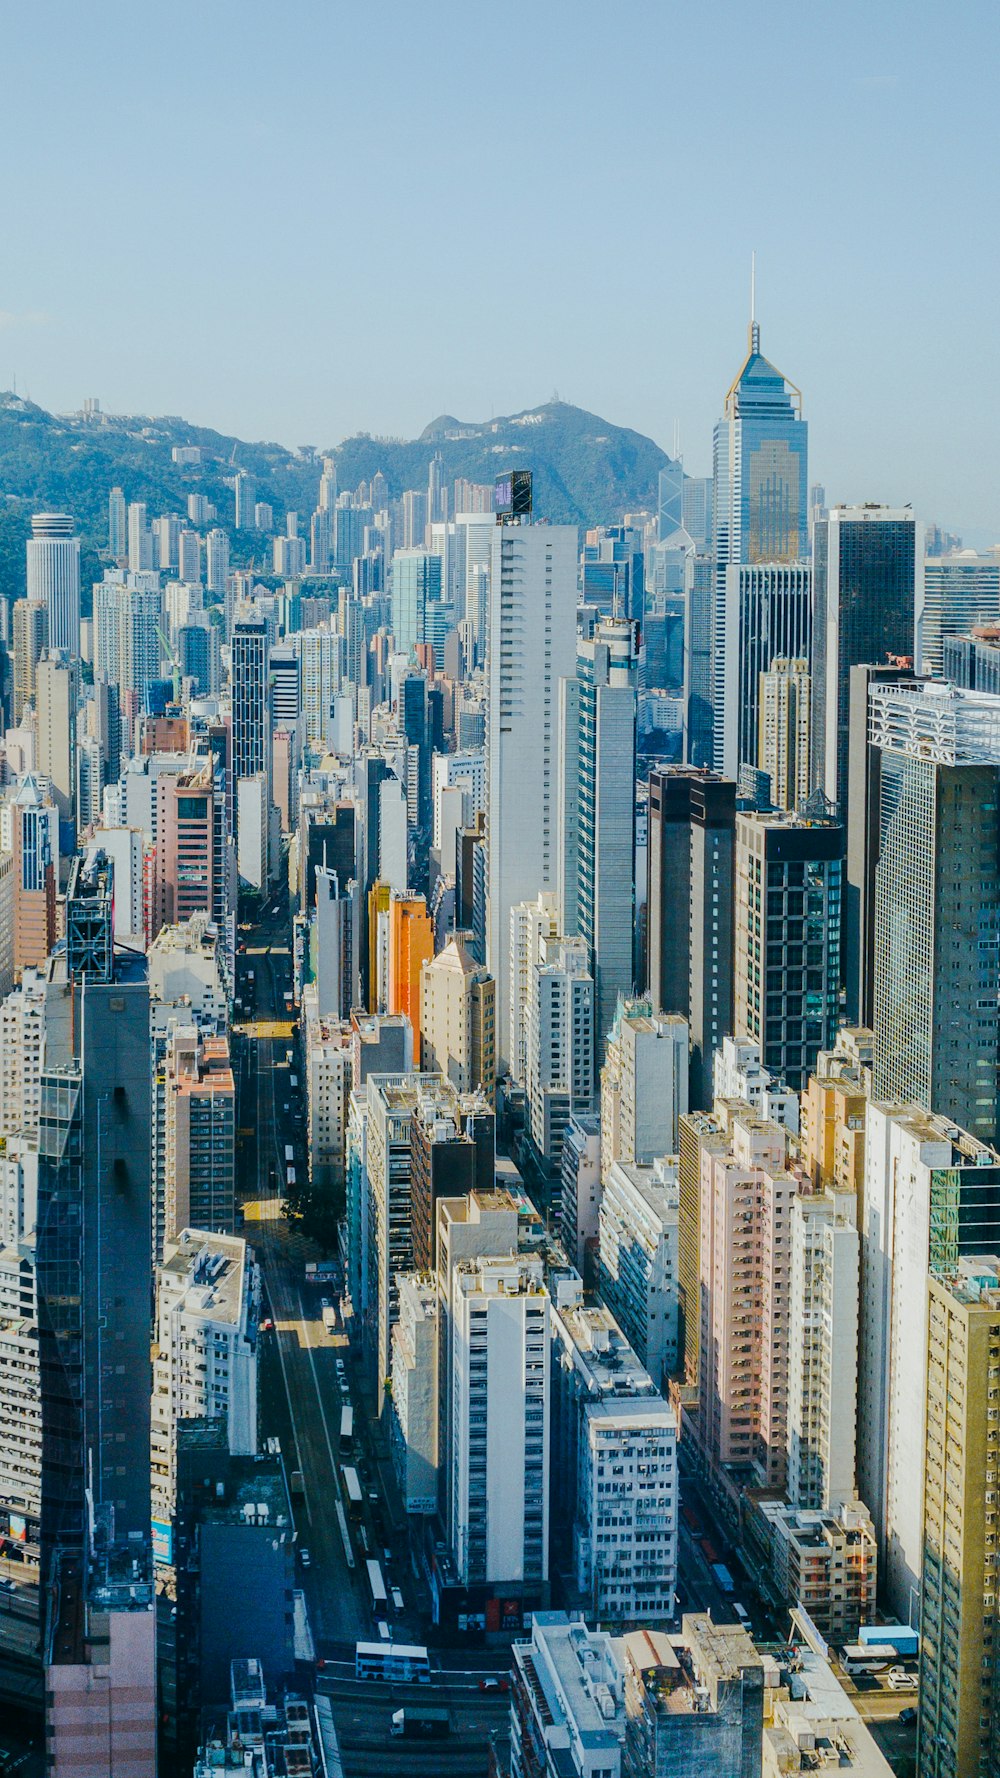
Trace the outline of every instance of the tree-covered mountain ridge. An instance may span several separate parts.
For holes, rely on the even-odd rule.
[[[278,529],[286,510],[298,511],[304,529],[315,505],[322,455],[335,458],[340,489],[352,489],[382,471],[393,499],[409,488],[426,489],[430,459],[440,453],[444,479],[489,483],[506,467],[526,467],[534,472],[535,514],[552,522],[586,525],[618,522],[626,511],[655,510],[658,472],[670,459],[650,438],[557,399],[513,415],[471,423],[441,415],[415,440],[383,438],[361,432],[328,449],[289,449],[277,443],[248,441],[171,416],[55,415],[17,394],[0,394],[0,595],[18,597],[24,586],[24,547],[33,510],[63,510],[74,514],[88,555],[107,546],[107,492],[121,485],[127,501],[145,501],[150,515],[186,511],[188,494],[202,493],[217,506],[220,523],[229,528],[233,518],[232,481],[239,468],[255,475],[258,499],[272,504]],[[200,464],[175,464],[172,451],[183,446],[200,446]]]

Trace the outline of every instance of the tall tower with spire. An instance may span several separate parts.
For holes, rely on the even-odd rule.
[[[738,676],[740,658],[754,639],[767,649],[766,638],[748,638],[740,635],[740,567],[764,567],[773,571],[775,611],[786,601],[784,568],[801,567],[808,580],[808,521],[807,430],[800,391],[763,355],[755,302],[755,279],[752,275],[747,354],[725,398],[724,412],[714,431],[713,466],[715,589],[713,633],[713,708],[715,715],[713,758],[717,770],[734,770],[723,735],[727,682]],[[788,594],[799,607],[802,595],[801,574],[790,580]],[[790,638],[783,636],[772,652],[783,653]]]

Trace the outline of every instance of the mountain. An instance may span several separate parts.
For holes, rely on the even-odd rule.
[[[128,501],[145,501],[150,515],[185,511],[188,493],[202,492],[217,506],[221,523],[229,528],[233,515],[232,478],[239,467],[255,475],[259,499],[272,503],[276,516],[295,509],[306,522],[316,502],[320,465],[317,455],[292,452],[275,443],[251,443],[172,417],[56,416],[15,394],[0,394],[0,596],[18,598],[24,591],[24,546],[33,510],[65,510],[74,513],[84,545],[83,587],[102,572],[98,554],[107,542],[107,495],[112,486],[121,485]],[[470,423],[445,415],[431,422],[417,440],[383,439],[359,432],[328,452],[336,459],[340,487],[353,488],[382,470],[393,498],[408,488],[426,489],[429,461],[439,451],[448,483],[459,477],[488,483],[504,468],[522,466],[534,471],[534,512],[551,521],[582,525],[616,522],[627,510],[655,509],[658,472],[670,459],[652,440],[571,405],[555,400],[519,414]],[[260,537],[234,536],[234,562],[255,560],[262,573],[269,566]],[[173,463],[174,446],[200,445],[203,459],[196,467]]]

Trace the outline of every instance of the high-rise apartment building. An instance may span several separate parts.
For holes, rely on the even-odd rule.
[[[621,1002],[610,1030],[605,1060],[600,1079],[601,1171],[605,1178],[613,1161],[643,1165],[650,1164],[656,1157],[676,1154],[679,1118],[688,1111],[688,1026],[683,1016],[655,1014],[647,1001]]]
[[[611,1622],[663,1621],[672,1617],[675,1606],[678,1528],[677,1416],[660,1394],[657,1382],[641,1365],[611,1313],[603,1306],[584,1307],[580,1286],[577,1298],[553,1303],[553,1419],[557,1422],[554,1491],[563,1508],[553,1532],[561,1570],[574,1573],[575,1590],[588,1616]]]
[[[80,652],[80,538],[75,535],[73,518],[67,514],[41,513],[32,517],[32,535],[27,544],[27,597],[31,601],[44,603],[48,622],[48,646],[78,657]]]
[[[153,535],[147,519],[147,505],[142,502],[129,503],[127,516],[128,532],[128,567],[130,571],[138,573],[154,571]]]
[[[593,1109],[595,1089],[594,1052],[594,980],[590,971],[589,950],[583,940],[558,937],[540,942],[539,959],[531,971],[526,1018],[526,1083],[529,1135],[544,1168],[559,1174],[563,1141],[570,1116]]]
[[[13,855],[13,969],[18,978],[27,967],[43,967],[56,939],[56,885],[59,855],[58,813],[52,800],[43,793],[35,776],[28,774],[0,808],[0,846]]]
[[[451,1269],[451,1439],[447,1465],[452,1553],[460,1583],[514,1590],[537,1607],[546,1604],[549,1544],[550,1349],[549,1303],[541,1258],[514,1253],[460,1261]]]
[[[922,601],[923,531],[910,510],[867,505],[858,507],[836,507],[814,526],[814,604],[812,670],[812,781],[839,809],[846,823],[849,809],[848,755],[850,668],[861,663],[882,664],[892,657],[913,658],[916,613]]]
[[[238,530],[255,529],[256,480],[250,473],[241,470],[236,475],[234,488],[235,506],[235,528]]]
[[[577,532],[573,526],[496,525],[491,558],[488,633],[486,962],[496,981],[498,1065],[502,1073],[512,1061],[508,1051],[511,986],[509,976],[510,913],[514,906],[558,885],[558,684],[573,675],[575,665],[576,557]]]
[[[167,1242],[178,1239],[181,1231],[190,1227],[224,1234],[232,1233],[235,1220],[235,1092],[228,1036],[202,1036],[194,1025],[177,1027],[168,1041],[165,1062],[165,1113],[164,1230]]]
[[[36,671],[37,770],[47,779],[69,850],[75,839],[77,774],[77,719],[80,700],[80,669],[78,657],[50,649],[39,662]]]
[[[172,1528],[177,1486],[177,1425],[180,1420],[220,1419],[225,1423],[230,1453],[253,1456],[257,1450],[258,1406],[258,1328],[260,1317],[261,1283],[259,1269],[244,1239],[203,1227],[185,1225],[168,1241],[156,1273],[156,1303],[151,1436],[153,1530],[159,1541],[158,1559],[172,1564]]]
[[[930,1277],[927,1328],[923,1505],[918,1748],[921,1772],[928,1778],[958,1778],[995,1769],[1000,1703],[997,1693],[996,1644],[998,1625],[995,1488],[1000,1460],[1000,1431],[995,1404],[1000,1383],[1000,1259],[984,1253],[968,1259],[946,1275]]]
[[[1000,1155],[954,1125],[948,1117],[930,1116],[914,1106],[872,1103],[868,1106],[862,1232],[863,1249],[858,1428],[858,1491],[871,1511],[878,1538],[882,1584],[888,1604],[905,1621],[913,1621],[913,1595],[920,1585],[922,1552],[922,1497],[928,1313],[927,1276],[952,1272],[963,1257],[1000,1251]]]
[[[230,910],[234,899],[232,849],[227,830],[225,790],[212,758],[164,779],[158,794],[157,878],[159,897],[158,924],[172,925],[202,911],[221,922]]]
[[[787,1494],[794,1506],[835,1510],[856,1496],[856,1426],[859,1323],[859,1238],[856,1194],[826,1191],[795,1197],[791,1203],[787,1453]]]
[[[678,1236],[678,1171],[676,1157],[659,1157],[649,1165],[614,1161],[603,1177],[598,1220],[598,1278],[601,1297],[612,1310],[633,1349],[659,1388],[682,1367],[677,1262]]]
[[[748,1632],[739,1625],[715,1623],[709,1614],[684,1614],[679,1634],[668,1635],[639,1628],[622,1638],[625,1673],[625,1738],[622,1771],[626,1778],[710,1770],[716,1778],[750,1778],[762,1764],[765,1669]]]
[[[111,561],[123,567],[127,557],[127,510],[123,490],[117,486],[110,490],[108,502],[109,536],[108,551]]]
[[[729,1146],[725,1152],[702,1151],[700,1235],[701,1368],[700,1439],[709,1466],[741,1470],[767,1488],[784,1486],[787,1446],[790,1215],[799,1182],[785,1170],[786,1136],[780,1126],[744,1114],[732,1118]]]
[[[995,555],[977,556],[973,551],[962,551],[950,556],[929,556],[924,560],[920,602],[916,614],[915,665],[919,671],[940,677],[944,667],[944,641],[946,637],[963,636],[977,626],[1000,623],[1000,562]]]
[[[209,592],[225,595],[229,573],[230,552],[228,534],[220,528],[214,528],[208,532],[206,540],[206,585]]]
[[[410,1019],[414,1034],[414,1062],[419,1067],[421,1060],[421,1038],[420,1021],[423,968],[434,955],[434,932],[425,897],[421,895],[393,894],[389,904],[389,954],[387,1010],[391,1013],[403,1013]]]
[[[37,665],[48,647],[48,608],[45,600],[24,598],[16,600],[13,607],[13,716],[15,726],[20,723],[26,707],[35,697]]]
[[[399,1276],[399,1317],[392,1336],[392,1399],[391,1452],[404,1508],[407,1513],[432,1515],[437,1511],[440,1455],[439,1442],[439,1301],[434,1277],[414,1272]]]
[[[577,674],[560,685],[561,763],[558,881],[563,933],[580,936],[589,947],[595,984],[595,1031],[599,1063],[620,996],[632,993],[635,976],[635,780],[637,651],[634,625],[617,614],[600,620],[591,637],[577,642]]]
[[[429,1070],[443,1074],[460,1093],[482,1090],[492,1103],[495,1090],[496,1068],[495,998],[493,977],[471,957],[465,938],[459,933],[432,959],[424,963],[421,974],[420,1040],[423,1065]]]
[[[648,821],[647,984],[654,1007],[685,1016],[690,1028],[690,1106],[702,1110],[712,1105],[712,1070],[714,1055],[724,1036],[733,1030],[733,938],[736,784],[706,772],[683,768],[650,772]]]
[[[495,1155],[495,1119],[487,1100],[478,1093],[461,1094],[438,1074],[415,1077],[415,1096],[410,1123],[411,1221],[414,1264],[418,1271],[430,1271],[437,1265],[436,1236],[438,1202],[478,1190],[489,1190],[493,1187]]]
[[[873,690],[870,697],[871,736],[880,753],[879,857],[875,870],[874,1096],[911,1101],[946,1117],[988,1143],[1000,1136],[1000,1028],[996,1014],[1000,967],[996,939],[1000,909],[1000,698],[927,683],[921,686]]]
[[[839,1004],[843,828],[824,807],[800,815],[741,813],[736,816],[734,1004],[735,1030],[759,1045],[762,1064],[796,1092],[804,1086],[820,1051],[833,1047]]]
[[[779,809],[795,811],[805,803],[810,789],[810,679],[807,658],[779,658],[772,659],[771,667],[761,674],[757,764],[770,778],[772,803]]]

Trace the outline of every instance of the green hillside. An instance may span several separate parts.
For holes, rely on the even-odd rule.
[[[55,416],[18,396],[0,393],[0,597],[17,598],[24,590],[24,546],[33,510],[67,510],[76,517],[84,544],[84,588],[101,572],[98,552],[107,542],[107,497],[111,486],[121,485],[127,501],[145,501],[151,517],[168,512],[185,513],[188,494],[197,490],[216,504],[222,525],[232,524],[233,494],[227,482],[240,467],[256,475],[259,499],[273,503],[276,516],[291,508],[307,519],[316,500],[320,463],[271,443],[249,443],[173,417],[107,418],[97,423],[78,416]],[[652,440],[567,404],[555,401],[518,415],[469,424],[444,415],[427,427],[418,441],[386,440],[359,433],[332,449],[341,488],[353,488],[382,470],[394,498],[408,488],[426,488],[430,458],[439,451],[447,483],[459,477],[486,483],[507,466],[524,466],[535,473],[535,513],[554,522],[589,524],[616,522],[627,511],[655,507],[657,473],[669,458]],[[263,540],[245,536],[234,540],[234,561],[256,559],[263,570]],[[197,466],[177,466],[170,455],[175,445],[201,445],[204,460]]]

